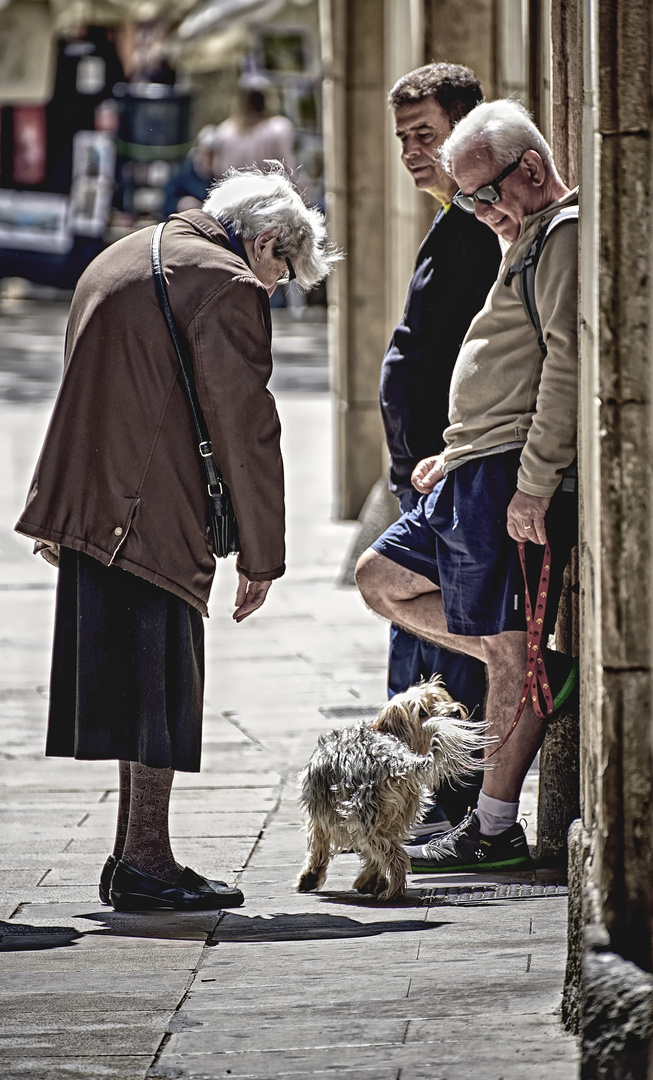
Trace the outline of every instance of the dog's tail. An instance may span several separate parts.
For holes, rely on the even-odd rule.
[[[434,717],[424,722],[424,727],[431,732],[431,745],[430,754],[433,764],[433,787],[437,788],[442,782],[454,779],[484,767],[478,755],[494,741],[486,735],[487,727],[485,723],[474,721],[460,717],[448,717]]]

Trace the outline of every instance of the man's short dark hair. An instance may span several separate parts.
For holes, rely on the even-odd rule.
[[[402,76],[396,83],[388,95],[388,104],[394,108],[432,97],[448,115],[450,122],[454,124],[484,100],[481,85],[476,75],[470,68],[456,64],[432,62]]]

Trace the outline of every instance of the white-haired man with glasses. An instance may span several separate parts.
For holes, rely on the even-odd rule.
[[[498,276],[484,306],[469,327],[453,371],[445,452],[417,464],[411,481],[426,496],[360,557],[356,578],[365,601],[378,613],[429,641],[483,660],[489,677],[486,716],[495,748],[501,745],[485,775],[478,806],[460,825],[442,837],[408,846],[415,872],[530,864],[527,842],[517,818],[522,783],[541,742],[544,726],[527,695],[520,721],[513,728],[527,669],[526,594],[518,544],[522,543],[530,595],[539,589],[545,543],[550,549],[543,642],[554,619],[565,565],[577,532],[577,502],[573,484],[562,480],[577,456],[577,218],[560,212],[578,202],[557,173],[549,146],[522,106],[512,100],[480,104],[458,123],[440,150],[443,165],[459,187],[453,201],[490,227],[507,245]],[[527,314],[522,295],[523,275],[517,269],[542,229],[548,232],[535,272],[534,295],[542,330],[543,349]],[[549,655],[551,683],[567,681]]]

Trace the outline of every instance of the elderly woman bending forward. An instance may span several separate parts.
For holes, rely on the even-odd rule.
[[[92,263],[80,280],[72,302],[67,332],[63,381],[18,531],[36,539],[49,556],[58,555],[59,573],[46,754],[89,760],[118,759],[120,788],[116,843],[100,877],[100,898],[118,909],[143,907],[216,908],[242,904],[241,891],[177,865],[171,851],[168,827],[169,799],[174,770],[199,771],[204,670],[203,627],[215,566],[207,520],[207,499],[190,412],[170,335],[157,301],[150,266],[150,227],[119,240]],[[325,223],[318,210],[307,208],[279,167],[269,172],[233,172],[214,187],[201,208],[172,216],[164,227],[161,245],[163,270],[173,316],[188,343],[199,398],[218,467],[230,488],[239,528],[238,583],[233,618],[239,623],[263,604],[271,582],[284,573],[284,502],[279,420],[267,385],[271,372],[269,299],[278,282],[293,276],[306,289],[324,278],[338,255],[325,244]]]

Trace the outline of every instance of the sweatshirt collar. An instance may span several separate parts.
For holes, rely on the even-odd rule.
[[[578,204],[579,187],[576,187],[564,196],[538,211],[537,213],[527,216],[523,219],[519,240],[532,228],[533,224],[537,224],[538,229],[550,220],[562,207]]]
[[[519,253],[528,249],[538,231],[552,219],[561,208],[568,206],[578,204],[579,187],[576,187],[561,198],[555,201],[534,214],[526,216],[522,223],[520,234],[510,245],[501,240],[502,257],[506,265],[510,262],[514,262]]]

